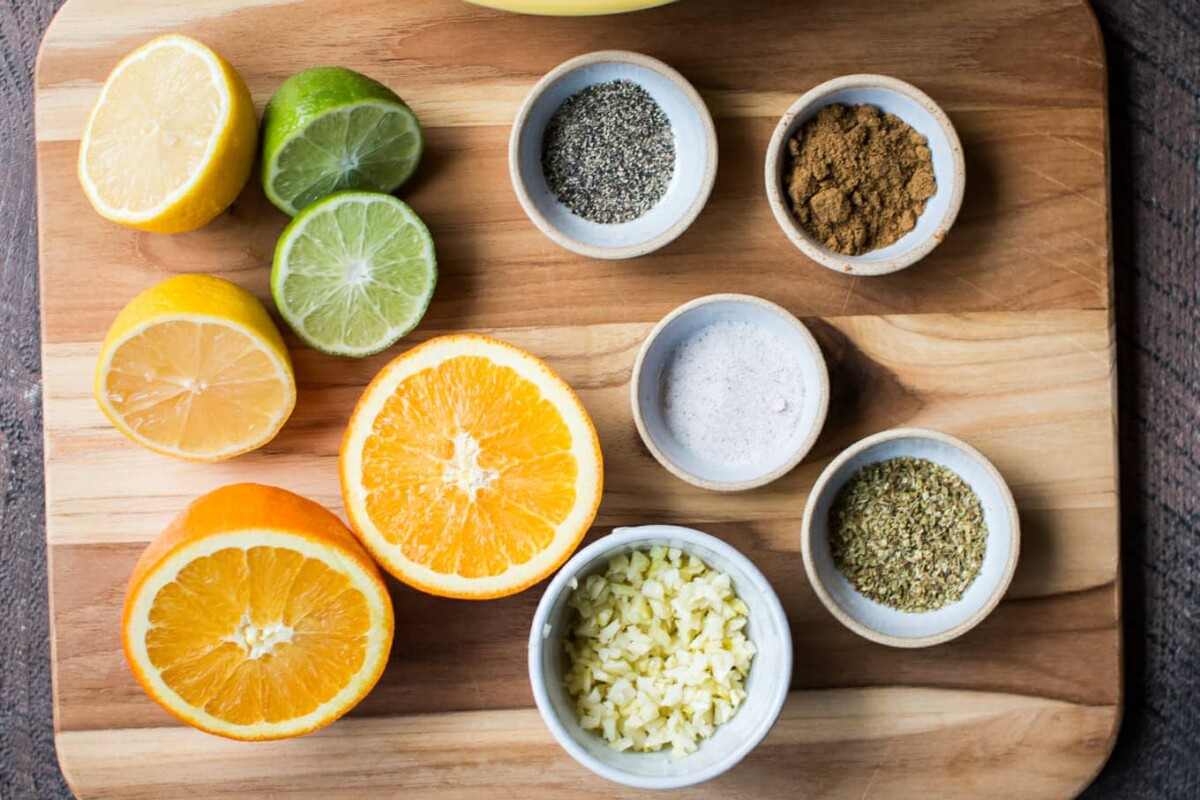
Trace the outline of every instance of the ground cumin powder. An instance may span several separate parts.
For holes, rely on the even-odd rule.
[[[870,105],[837,105],[825,106],[789,140],[790,168],[786,181],[791,210],[806,230],[830,249],[846,255],[858,255],[892,244],[912,229],[936,187],[927,139],[898,117]]]

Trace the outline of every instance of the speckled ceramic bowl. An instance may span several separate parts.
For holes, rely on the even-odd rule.
[[[930,97],[910,84],[887,76],[863,74],[839,77],[819,85],[800,97],[781,118],[768,145],[765,168],[765,182],[769,203],[782,230],[801,252],[821,265],[838,272],[859,276],[883,275],[907,268],[933,251],[951,229],[961,206],[965,185],[965,163],[961,143],[948,117]],[[815,239],[798,221],[790,208],[785,184],[788,165],[787,142],[799,128],[822,108],[832,104],[872,105],[899,117],[928,139],[937,187],[913,229],[893,244],[856,256],[837,253]]]
[[[646,338],[635,362],[631,380],[631,407],[637,429],[648,450],[668,471],[685,481],[705,489],[729,492],[746,490],[770,483],[793,469],[812,448],[824,424],[829,402],[829,380],[826,364],[818,344],[807,328],[794,316],[778,305],[754,296],[737,294],[718,294],[701,297],[679,306],[660,321]],[[673,351],[687,338],[703,327],[721,321],[751,322],[763,327],[780,338],[795,358],[805,389],[796,431],[781,447],[757,460],[742,464],[732,465],[707,460],[690,451],[676,440],[664,419],[661,398],[661,386],[663,371]]]
[[[1013,578],[1020,549],[1020,531],[1016,506],[1008,486],[994,465],[976,449],[949,434],[921,429],[904,428],[885,431],[866,438],[846,449],[826,467],[810,492],[802,523],[802,554],[808,578],[821,602],[841,623],[864,638],[893,647],[916,648],[939,644],[962,635],[983,621],[999,603]],[[986,550],[980,572],[961,599],[934,611],[916,613],[900,611],[877,602],[859,593],[834,564],[829,541],[829,512],[838,492],[863,466],[901,456],[923,458],[953,470],[971,487],[981,502],[987,531]]]
[[[717,139],[712,119],[700,95],[677,71],[650,56],[624,51],[599,51],[574,58],[553,69],[535,85],[520,108],[512,129],[509,150],[510,177],[520,204],[535,226],[555,243],[581,255],[603,259],[625,259],[647,254],[673,241],[687,229],[703,208],[714,184],[717,165]],[[621,79],[634,81],[647,91],[670,119],[676,152],[675,170],[666,191],[656,205],[639,218],[621,224],[600,224],[580,217],[558,200],[548,187],[541,168],[542,138],[547,124],[564,100],[590,85]]]

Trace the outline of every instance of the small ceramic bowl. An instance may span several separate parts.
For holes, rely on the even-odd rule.
[[[1020,543],[1018,514],[1012,495],[1004,479],[988,459],[964,441],[940,432],[902,427],[865,438],[845,450],[830,463],[817,480],[809,496],[802,523],[802,554],[808,578],[821,602],[844,625],[864,638],[893,647],[916,648],[943,643],[966,633],[981,622],[998,604],[1012,581],[1018,558]],[[953,470],[973,489],[982,504],[987,531],[986,550],[980,572],[961,599],[934,611],[916,613],[899,611],[876,602],[859,593],[834,565],[829,542],[829,512],[838,492],[863,466],[901,456],[923,458]]]
[[[697,217],[707,201],[715,179],[717,163],[717,144],[715,130],[709,111],[692,85],[671,67],[649,56],[625,51],[600,51],[576,57],[553,69],[535,85],[523,103],[513,124],[509,149],[510,174],[519,202],[533,223],[556,244],[585,256],[604,259],[623,259],[643,255],[663,247],[683,233]],[[576,215],[556,198],[548,187],[541,167],[542,137],[547,124],[564,100],[592,84],[627,79],[643,87],[667,115],[673,130],[676,155],[674,174],[664,195],[650,211],[633,221],[617,224],[598,224]]]
[[[765,169],[765,182],[769,203],[779,224],[792,242],[809,258],[834,271],[860,276],[884,275],[904,269],[928,255],[946,236],[960,210],[965,186],[965,170],[963,152],[957,133],[947,116],[933,100],[911,84],[882,75],[851,75],[833,79],[817,86],[799,98],[780,119],[768,146]],[[928,139],[937,187],[912,231],[891,245],[858,256],[843,255],[827,248],[804,229],[790,209],[785,182],[789,167],[788,142],[796,131],[822,108],[832,104],[872,105],[899,117]]]
[[[632,415],[641,438],[653,456],[670,472],[688,483],[710,490],[728,492],[748,490],[774,481],[794,468],[810,450],[823,427],[829,403],[829,380],[825,360],[815,339],[802,323],[782,307],[757,297],[738,294],[717,294],[698,298],[678,307],[662,319],[647,336],[636,359],[631,380]],[[800,370],[805,388],[797,429],[790,439],[760,461],[734,465],[707,460],[690,451],[677,441],[664,420],[661,401],[662,375],[671,355],[682,342],[706,326],[721,321],[738,321],[758,324],[782,339],[788,346]]]
[[[580,764],[606,779],[639,789],[670,789],[693,785],[720,775],[741,761],[766,735],[779,716],[790,687],[792,667],[792,643],[786,615],[770,583],[746,557],[720,539],[692,529],[665,525],[620,528],[578,552],[559,572],[545,592],[534,615],[528,649],[529,676],[539,713],[558,743]],[[589,575],[603,571],[611,557],[659,545],[678,548],[701,558],[707,565],[728,575],[749,612],[746,633],[757,649],[745,685],[747,696],[736,715],[700,745],[697,751],[680,759],[672,756],[669,748],[655,753],[617,752],[598,735],[579,726],[574,705],[563,685],[565,659],[562,638],[569,623],[568,605],[572,579],[580,583]]]

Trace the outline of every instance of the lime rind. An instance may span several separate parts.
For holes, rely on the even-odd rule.
[[[403,99],[387,86],[363,74],[340,67],[316,67],[296,73],[283,82],[269,100],[263,113],[260,174],[266,196],[280,209],[294,216],[299,210],[329,194],[343,190],[393,192],[410,178],[423,155],[424,139],[419,120]]]
[[[436,285],[437,273],[433,240],[426,226],[408,205],[389,195],[367,192],[338,192],[304,209],[285,230],[277,246],[272,271],[271,291],[283,319],[306,344],[326,354],[358,357],[370,355],[387,348],[415,328],[425,314]]]
[[[423,135],[415,114],[406,105],[364,101],[333,108],[316,116],[283,143],[266,166],[264,188],[269,198],[280,209],[292,215],[315,202],[339,191],[354,190],[390,193],[402,186],[414,173],[423,152]]]

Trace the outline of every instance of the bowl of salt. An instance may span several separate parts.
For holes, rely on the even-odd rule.
[[[800,463],[815,442],[823,426],[829,404],[829,382],[826,364],[817,342],[807,328],[783,307],[757,297],[738,294],[717,294],[697,298],[673,310],[648,334],[635,362],[631,383],[631,408],[637,429],[648,450],[667,470],[688,483],[713,491],[734,492],[759,487],[778,479]]]

